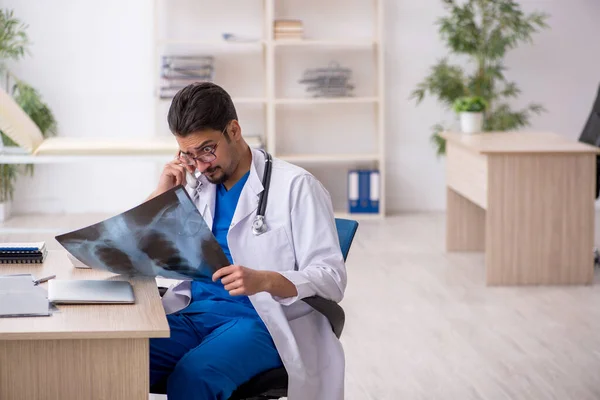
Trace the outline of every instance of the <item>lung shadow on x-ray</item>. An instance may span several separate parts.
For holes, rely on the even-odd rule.
[[[128,254],[116,247],[114,243],[109,240],[105,240],[97,245],[93,250],[98,259],[106,265],[110,265],[112,272],[127,275],[136,275],[136,270],[131,259]]]
[[[171,271],[182,274],[189,277],[198,278],[202,276],[201,270],[199,270],[199,265],[194,267],[182,256],[173,242],[163,233],[155,230],[151,230],[143,235],[140,239],[139,244],[139,249],[149,257],[159,267],[167,271]]]

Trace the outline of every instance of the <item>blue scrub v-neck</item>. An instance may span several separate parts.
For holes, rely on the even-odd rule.
[[[227,235],[243,188],[249,176],[249,170],[245,175],[228,190],[227,190],[223,184],[217,184],[215,207],[215,215],[214,215],[212,231],[228,259],[233,265],[233,262],[227,241]]]
[[[232,296],[224,288],[220,281],[214,282],[209,278],[192,281],[191,285],[192,297],[192,303],[183,312],[212,312],[223,315],[242,315],[258,317],[248,297],[244,296]],[[227,235],[243,188],[249,176],[249,171],[228,191],[221,183],[217,185],[216,192],[215,211],[213,221],[212,232],[231,264],[233,263],[227,240]]]

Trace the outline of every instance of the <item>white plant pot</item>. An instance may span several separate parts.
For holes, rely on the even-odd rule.
[[[471,134],[481,132],[483,128],[483,120],[484,114],[481,112],[460,112],[460,119],[461,131],[464,133]]]
[[[12,203],[10,202],[0,202],[0,222],[2,222],[6,221],[10,218],[11,214],[11,207]]]

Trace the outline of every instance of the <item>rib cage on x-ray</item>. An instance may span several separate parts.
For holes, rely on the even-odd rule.
[[[211,276],[218,268],[230,264],[207,225],[183,187],[179,186],[126,212],[96,224],[56,237],[57,241],[78,260],[93,268],[105,269],[118,274],[156,276],[178,279],[192,279]]]

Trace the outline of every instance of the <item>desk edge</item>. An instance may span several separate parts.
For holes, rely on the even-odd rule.
[[[166,338],[170,337],[170,330],[168,329],[160,329],[143,331],[121,331],[117,332],[113,331],[71,332],[9,332],[0,334],[0,341],[23,340],[55,340],[78,339],[83,339],[87,340],[94,339],[125,339],[129,338],[133,339],[152,338]]]
[[[600,147],[596,147],[589,144],[578,141],[570,141],[567,143],[580,145],[581,149],[569,149],[535,150],[524,150],[492,149],[483,149],[480,147],[467,144],[448,135],[458,133],[444,131],[439,133],[438,135],[448,142],[466,149],[472,152],[483,155],[494,154],[600,154]]]

